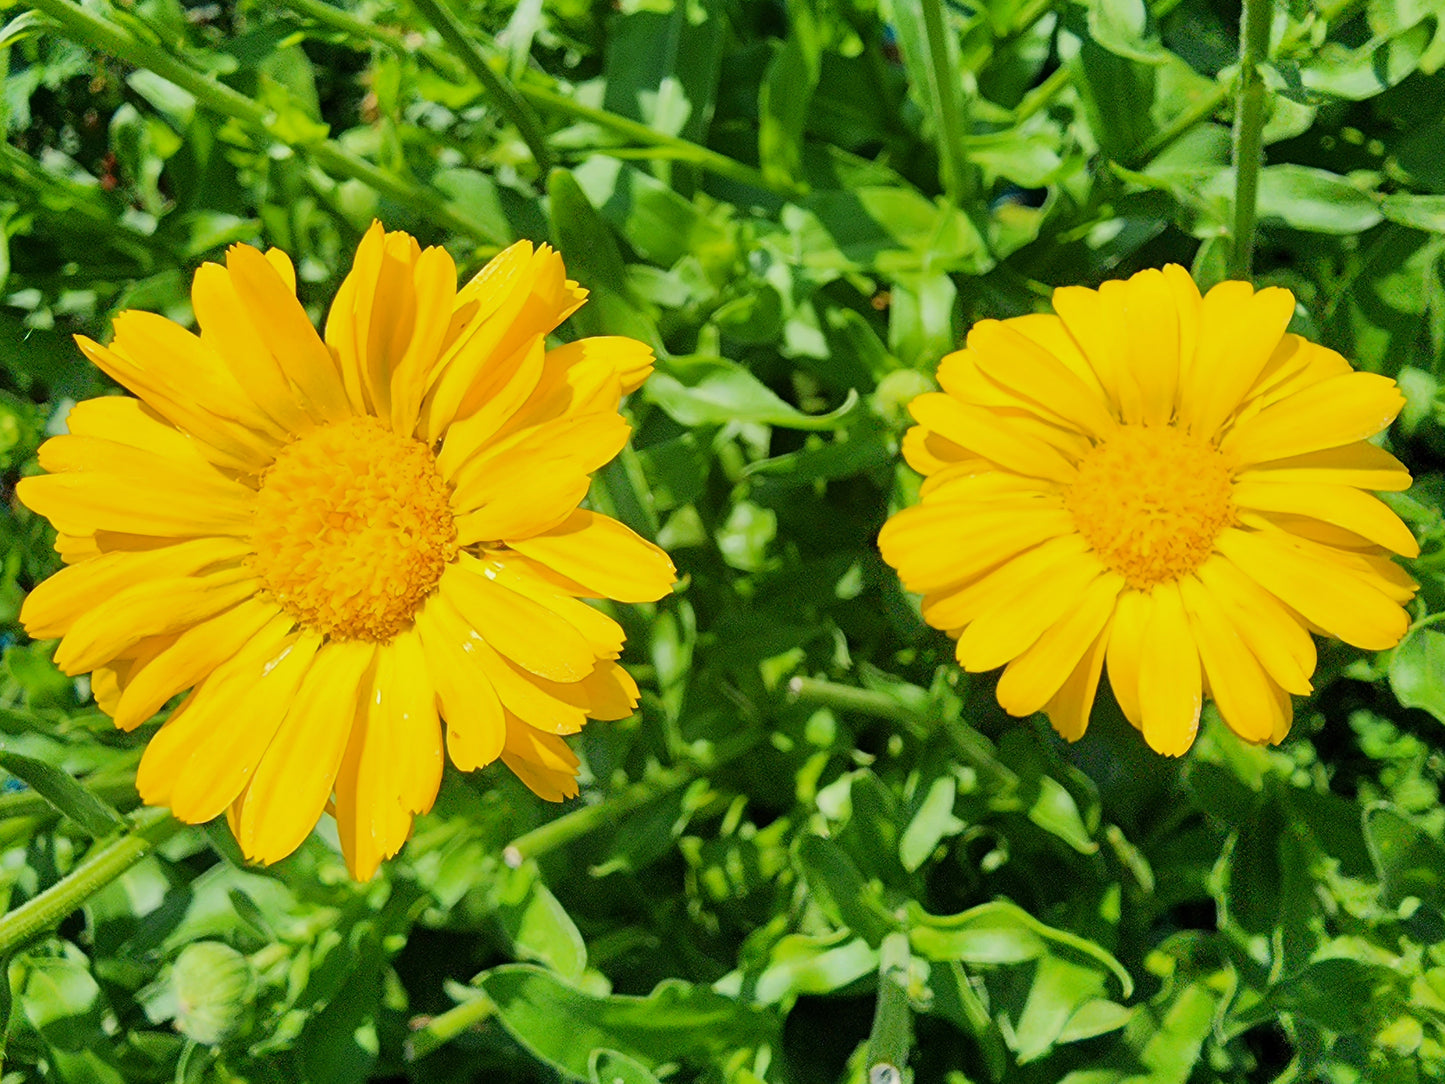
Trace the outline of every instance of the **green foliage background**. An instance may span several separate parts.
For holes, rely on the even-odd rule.
[[[1390,438],[1418,481],[1390,502],[1421,536],[1419,623],[1398,650],[1374,658],[1328,644],[1292,735],[1278,750],[1244,747],[1212,715],[1182,761],[1153,756],[1103,693],[1087,738],[1072,746],[995,708],[990,677],[965,677],[875,552],[876,530],[918,485],[896,456],[908,401],[973,320],[1041,309],[1051,289],[1181,261],[1207,286],[1225,276],[1235,191],[1229,155],[1240,10],[1234,0],[485,0],[455,8],[461,41],[431,4],[142,0],[0,3],[0,462],[9,488],[73,400],[108,390],[69,341],[132,306],[188,321],[190,274],[234,241],[284,247],[298,262],[301,296],[318,320],[372,217],[450,249],[467,275],[512,239],[552,240],[593,297],[565,334],[631,334],[655,345],[659,372],[631,401],[633,446],[599,476],[591,500],[669,548],[684,580],[662,604],[617,608],[645,700],[636,718],[585,730],[582,799],[560,809],[538,801],[500,767],[448,780],[402,855],[368,885],[351,884],[325,829],[277,867],[245,868],[223,828],[186,829],[6,961],[3,1082],[689,1081],[785,1084],[912,1080],[950,1084],[1171,1084],[1256,1081],[1411,1082],[1445,1078],[1445,855],[1439,722],[1445,718],[1445,487],[1439,398],[1445,336],[1445,11],[1440,0],[1279,0],[1273,19],[1255,278],[1299,297],[1295,329],[1400,382],[1410,402]],[[13,908],[60,880],[135,807],[134,768],[148,731],[121,736],[15,623],[22,592],[55,567],[47,528],[10,499],[0,521],[0,767],[0,896]]]

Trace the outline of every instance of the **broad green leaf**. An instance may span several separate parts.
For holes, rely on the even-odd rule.
[[[1090,0],[1088,7],[1088,27],[1093,40],[1112,53],[1125,58],[1146,63],[1158,63],[1166,57],[1164,52],[1157,42],[1146,40],[1148,10],[1143,0]]]
[[[97,838],[109,835],[125,827],[125,821],[109,804],[100,799],[65,771],[37,759],[7,750],[0,750],[0,767],[29,785],[59,812],[72,820],[87,833]]]
[[[1379,206],[1382,214],[1389,220],[1424,231],[1445,234],[1445,195],[1416,195],[1403,193],[1383,196]]]
[[[785,936],[771,949],[767,964],[753,985],[752,996],[758,1003],[791,1005],[798,996],[832,994],[875,972],[878,965],[878,951],[862,938],[841,931],[824,936],[796,934]]]
[[[956,833],[965,826],[954,816],[953,811],[957,788],[956,779],[951,775],[943,775],[933,781],[921,805],[903,833],[900,843],[900,859],[905,869],[911,872],[922,866],[945,836]]]
[[[838,428],[859,400],[856,392],[851,392],[843,404],[827,414],[807,415],[782,400],[742,366],[722,357],[698,356],[667,359],[659,362],[658,369],[643,387],[643,395],[684,426],[719,425],[735,422],[753,422],[794,429],[821,430]]]
[[[1445,846],[1385,803],[1369,807],[1364,814],[1365,838],[1380,878],[1382,891],[1388,905],[1397,905],[1408,896],[1414,896],[1436,907],[1445,906]]]
[[[1391,689],[1404,707],[1426,710],[1440,722],[1445,722],[1445,634],[1434,625],[1422,624],[1414,627],[1390,654],[1388,670]]]
[[[662,983],[647,997],[615,996],[601,997],[573,988],[546,971],[529,965],[506,965],[481,973],[474,982],[495,1005],[498,1020],[523,1047],[546,1065],[576,1080],[590,1079],[592,1052],[615,1049],[651,1071],[671,1061],[710,1063],[710,1059],[739,1050],[777,1046],[780,1022],[770,1011],[754,1008],[699,986],[673,980]]]
[[[62,956],[53,956],[28,953],[18,959],[19,1004],[27,1020],[46,1042],[60,1050],[79,1051],[98,1042],[102,1035],[102,1019],[106,1010],[104,997],[81,952],[67,945]]]

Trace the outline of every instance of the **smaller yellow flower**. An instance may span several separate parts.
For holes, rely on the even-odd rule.
[[[1043,710],[1069,741],[1083,736],[1103,668],[1124,713],[1157,752],[1179,756],[1193,744],[1204,694],[1212,697],[1226,723],[1246,741],[1279,743],[1290,729],[1293,695],[1309,694],[1317,655],[1309,633],[1328,634],[1367,650],[1389,649],[1405,634],[1415,584],[1388,556],[1419,554],[1410,530],[1368,490],[1404,490],[1412,481],[1402,464],[1367,440],[1388,427],[1405,402],[1393,380],[1353,370],[1341,355],[1285,331],[1295,307],[1289,291],[1226,281],[1202,296],[1186,271],[1173,265],[1091,289],[1067,287],[1054,291],[1054,313],[980,322],[937,370],[942,391],[916,397],[903,448],[908,463],[926,477],[920,504],[892,516],[879,537],[882,554],[923,602],[924,619],[957,639],[956,658],[970,672],[1005,667],[997,688],[998,703],[1015,716]]]
[[[451,256],[376,225],[364,237],[319,337],[295,295],[295,271],[284,253],[233,246],[224,265],[203,264],[192,286],[199,336],[149,312],[121,313],[109,348],[80,338],[85,355],[137,396],[86,400],[69,413],[69,433],[46,442],[38,458],[49,474],[21,481],[19,499],[54,523],[66,568],[33,590],[20,616],[34,638],[62,637],[55,662],[69,674],[91,672],[97,702],[126,731],[141,725],[175,695],[191,691],[149,743],[137,774],[141,798],[195,824],[225,812],[246,856],[270,863],[291,854],[330,806],[350,871],[363,880],[405,843],[414,815],[431,809],[442,777],[443,748],[463,771],[501,759],[541,798],[575,796],[577,759],[564,740],[591,719],[619,719],[633,712],[639,691],[619,662],[624,630],[582,599],[656,600],[676,578],[668,555],[617,521],[582,508],[591,473],[615,456],[630,434],[618,403],[652,371],[651,350],[630,338],[588,338],[549,350],[544,340],[586,297],[550,248],[519,241],[458,290]]]

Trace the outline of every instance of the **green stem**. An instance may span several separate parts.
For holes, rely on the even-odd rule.
[[[276,133],[273,114],[260,105],[223,84],[193,70],[166,51],[78,7],[69,0],[32,0],[32,6],[50,17],[67,36],[78,43],[112,55],[129,65],[149,70],[192,94],[206,108],[237,121],[257,136],[311,157],[323,169],[364,183],[401,204],[423,211],[427,216],[450,229],[487,243],[501,243],[506,239],[495,237],[488,226],[453,209],[429,189],[405,180],[349,152],[331,139],[294,143]]]
[[[551,158],[537,117],[527,102],[520,97],[515,89],[494,72],[481,52],[449,9],[439,0],[412,0],[413,6],[417,8],[482,85],[501,111],[515,126],[531,152],[540,172],[545,176],[551,168]]]
[[[713,757],[661,770],[649,777],[607,797],[598,803],[575,810],[519,836],[503,850],[504,861],[515,868],[528,859],[538,857],[574,841],[604,826],[614,823],[628,813],[664,795],[681,789],[701,775],[735,759],[752,750],[760,740],[757,733],[743,733],[729,742],[719,743]]]
[[[130,816],[132,830],[108,843],[99,846],[57,883],[0,918],[0,959],[56,925],[98,891],[116,879],[155,847],[181,829],[183,825],[171,817],[166,809],[145,808]]]
[[[1136,169],[1146,164],[1182,135],[1215,113],[1229,98],[1229,90],[1224,87],[1218,87],[1178,115],[1128,157],[1127,166]]]
[[[1241,21],[1241,52],[1236,99],[1236,119],[1234,133],[1235,194],[1234,224],[1229,274],[1232,279],[1248,280],[1251,276],[1256,223],[1258,184],[1263,155],[1263,129],[1265,121],[1266,91],[1260,67],[1268,60],[1272,5],[1271,0],[1244,0]]]
[[[405,1046],[405,1054],[408,1061],[415,1061],[428,1055],[463,1032],[475,1027],[495,1014],[496,1008],[492,1000],[479,990],[475,996],[434,1017],[408,1040]]]
[[[867,1059],[870,1084],[902,1084],[902,1067],[907,1063],[912,1042],[911,1037],[912,1015],[908,996],[911,956],[908,934],[900,930],[884,936],[879,953],[878,988],[874,1018],[868,1042]]]
[[[788,691],[793,698],[842,711],[864,714],[899,724],[916,737],[923,737],[927,731],[926,723],[917,713],[884,692],[831,682],[827,680],[798,676],[789,680]]]
[[[942,161],[943,185],[948,198],[956,206],[966,209],[972,197],[971,178],[962,142],[963,128],[962,111],[958,99],[956,73],[952,64],[942,0],[922,0],[922,12],[930,59],[929,69],[930,85],[939,130],[936,134]]]

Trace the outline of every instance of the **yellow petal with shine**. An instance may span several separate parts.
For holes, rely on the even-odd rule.
[[[284,718],[295,691],[321,645],[321,636],[311,633],[284,634],[284,623],[274,621],[240,654],[210,675],[170,718],[148,744],[137,775],[137,788],[146,804],[169,806],[177,818],[189,823],[203,823],[220,814],[242,792]]]
[[[504,708],[527,724],[545,732],[560,734],[578,733],[586,723],[586,717],[583,708],[553,694],[551,690],[573,687],[539,678],[511,663],[485,644],[474,645],[474,652],[480,668],[492,685]]]
[[[237,293],[247,310],[262,317],[254,322],[260,335],[281,369],[300,390],[314,413],[328,421],[341,421],[352,413],[336,364],[295,295],[269,260],[260,251],[245,245],[234,245],[227,251],[227,266]]]
[[[923,618],[933,627],[948,630],[962,628],[982,613],[1007,604],[1032,584],[1042,581],[1051,581],[1056,569],[1069,562],[1076,562],[1090,551],[1087,543],[1079,534],[1066,534],[1050,540],[1007,561],[996,569],[962,588],[949,589],[924,597],[922,607]]]
[[[359,712],[336,779],[334,812],[342,851],[353,878],[369,880],[382,860],[396,855],[410,834],[413,814],[430,810],[441,781],[444,757],[440,726],[420,642],[413,630],[378,648],[375,674],[363,712]]]
[[[254,595],[260,584],[247,568],[234,567],[194,576],[166,577],[147,580],[123,589],[78,619],[72,626],[55,653],[55,664],[68,674],[80,674],[108,661],[145,637],[179,632]]]
[[[566,682],[580,680],[590,672],[595,662],[590,646],[578,630],[547,607],[459,564],[454,564],[445,571],[438,585],[438,593],[479,635],[483,641],[530,672],[549,679]]]
[[[207,497],[184,502],[175,500],[175,490],[162,478],[149,478],[90,471],[79,473],[40,475],[21,479],[16,485],[16,496],[29,508],[48,519],[61,532],[82,536],[102,530],[156,536],[176,536],[221,535],[246,538],[251,532],[252,508],[251,499]]]
[[[1346,642],[1368,650],[1382,650],[1393,646],[1402,638],[1410,623],[1407,612],[1360,577],[1341,574],[1341,570],[1300,545],[1291,545],[1282,532],[1228,530],[1218,539],[1216,548],[1247,575],[1313,623]]]
[[[117,727],[128,732],[149,719],[174,696],[198,683],[236,654],[268,625],[283,614],[273,602],[246,599],[230,609],[198,623],[183,631],[152,659],[132,674],[112,708],[107,709]]]
[[[1408,527],[1384,504],[1375,497],[1348,486],[1300,483],[1277,484],[1270,482],[1238,481],[1233,488],[1233,497],[1238,507],[1308,516],[1341,527],[1405,557],[1419,556],[1419,546]]]
[[[1086,731],[1092,711],[1109,641],[1109,624],[1103,630],[1085,651],[1076,666],[1044,708],[1054,729],[1065,739],[1072,742],[1080,739]]]
[[[587,713],[590,718],[606,721],[628,718],[634,713],[640,697],[639,689],[630,674],[618,663],[609,659],[600,660],[591,675],[580,683],[588,702]]]
[[[556,584],[540,576],[525,560],[514,553],[503,550],[484,552],[480,561],[465,553],[458,557],[462,567],[493,579],[501,585],[546,607],[581,632],[593,653],[599,659],[616,658],[620,655],[625,637],[624,630],[611,618],[596,608],[566,593]]]
[[[1177,584],[1162,584],[1153,588],[1147,601],[1148,615],[1145,625],[1140,659],[1139,702],[1144,736],[1151,748],[1162,755],[1179,756],[1189,749],[1196,735],[1202,703],[1202,678],[1199,656]]]
[[[523,539],[509,540],[515,550],[595,592],[595,596],[626,602],[654,601],[668,594],[676,576],[672,562],[665,552],[618,521],[590,511],[578,509],[561,525],[544,533]]]
[[[486,374],[486,382],[478,385],[484,392],[483,400],[474,411],[456,420],[446,431],[437,460],[439,470],[448,480],[469,460],[483,453],[533,393],[543,376],[545,355],[543,338],[536,336],[510,358],[490,368]]]
[[[261,759],[248,787],[235,835],[246,857],[270,864],[292,853],[313,830],[327,804],[356,717],[363,679],[373,662],[376,646],[364,641],[329,641],[318,652],[300,684],[282,724]]]
[[[20,617],[29,635],[37,640],[63,636],[81,616],[90,610],[108,605],[108,600],[122,590],[148,580],[192,575],[211,566],[226,563],[238,564],[249,550],[244,542],[228,538],[200,538],[143,551],[104,554],[63,569],[35,587],[24,601]]]
[[[1122,313],[1126,328],[1125,367],[1120,379],[1129,381],[1137,391],[1141,421],[1149,425],[1166,425],[1173,417],[1180,371],[1180,347],[1179,318],[1174,294],[1165,275],[1159,270],[1150,269],[1139,272],[1126,281]]]
[[[1040,508],[1037,512],[1014,508],[999,512],[978,512],[971,505],[956,503],[924,504],[904,509],[889,519],[880,532],[878,544],[885,561],[897,570],[908,591],[925,594],[970,581],[1012,557],[1057,536],[1077,533],[1072,517],[1061,506]]]
[[[1355,372],[1328,379],[1304,389],[1234,426],[1220,444],[1221,450],[1243,466],[1350,444],[1371,436],[1388,427],[1405,403],[1395,382],[1379,374]]]
[[[203,453],[199,442],[181,431],[139,400],[128,396],[118,395],[87,400],[74,404],[66,418],[66,426],[71,434],[102,439],[155,453],[182,464],[195,467],[211,465]]]
[[[425,654],[427,675],[436,693],[446,725],[447,747],[450,757],[460,770],[469,771],[489,764],[499,756],[503,745],[505,726],[502,707],[491,686],[482,675],[473,655],[472,642],[481,640],[439,594],[431,596],[418,614],[415,625]]]
[[[1031,715],[1049,703],[1088,653],[1093,650],[1109,622],[1125,582],[1117,573],[1108,572],[1092,581],[1082,592],[1071,592],[1069,611],[1050,626],[1030,648],[1010,663],[1000,678],[997,690],[998,703],[1007,711],[1018,716]]]

